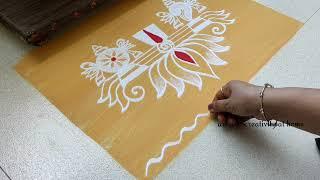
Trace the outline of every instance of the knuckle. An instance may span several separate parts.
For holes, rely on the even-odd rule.
[[[240,82],[236,80],[232,80],[228,82],[226,86],[226,88],[231,89],[237,84]]]
[[[225,109],[229,112],[235,112],[235,106],[233,106],[233,104],[229,101],[228,100],[225,104]]]
[[[231,108],[231,105],[230,101],[226,101],[224,105],[224,108],[228,110]]]
[[[236,80],[231,80],[230,83],[230,85],[233,85],[238,84],[242,81]]]
[[[234,80],[229,81],[226,85],[227,87],[232,85],[234,82]]]

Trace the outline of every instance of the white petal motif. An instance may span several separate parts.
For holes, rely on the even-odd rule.
[[[191,71],[187,71],[182,68],[181,67],[180,65],[176,63],[175,57],[171,54],[166,63],[166,66],[169,72],[174,76],[181,79],[185,82],[192,85],[197,87],[200,91],[202,88],[202,80],[200,76],[196,73]]]
[[[159,62],[161,61],[156,61],[158,62],[153,63],[150,68],[149,71],[149,77],[153,86],[156,90],[158,99],[161,98],[164,94],[166,90],[166,81],[161,77],[159,69]]]
[[[183,94],[185,89],[185,85],[183,81],[183,80],[177,78],[172,75],[165,66],[165,64],[164,64],[167,58],[167,56],[165,60],[160,62],[159,64],[159,68],[160,74],[166,82],[167,83],[171,86],[177,91],[177,96],[180,98]]]

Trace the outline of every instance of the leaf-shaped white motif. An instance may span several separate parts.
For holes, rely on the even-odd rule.
[[[100,104],[106,102],[110,97],[109,95],[110,81],[105,81],[102,85],[100,94],[100,98],[97,100],[97,104]]]
[[[127,110],[129,106],[129,102],[128,99],[126,99],[124,95],[125,93],[125,88],[123,87],[119,84],[118,83],[116,90],[116,98],[118,102],[121,107],[121,111],[122,113],[126,111]]]
[[[202,49],[201,53],[202,52],[205,52],[205,59],[209,64],[213,65],[220,66],[228,64],[228,63],[217,56],[215,52],[211,49],[208,48],[210,47],[205,46],[205,43],[201,44],[198,43],[194,44],[188,43],[184,43],[186,44],[182,44],[181,47],[191,49]]]
[[[198,39],[194,39],[192,40],[193,41],[189,40],[181,44],[182,48],[184,46],[189,46],[187,45],[191,46],[194,45],[194,46],[198,45],[207,47],[209,49],[214,52],[225,52],[230,50],[230,47],[228,46],[222,46],[216,43],[210,41]]]
[[[90,82],[93,79],[95,79],[95,81],[98,87],[102,86],[100,85],[107,79],[104,76],[103,72],[102,72],[100,67],[95,63],[89,62],[85,62],[80,65],[80,68],[84,70],[81,74],[81,75],[85,75],[86,78],[90,79]]]
[[[198,69],[200,70],[196,71],[192,70],[192,71],[196,72],[200,75],[202,76],[206,76],[211,78],[220,79],[214,72],[208,62],[207,58],[197,51],[193,49],[185,47],[184,46],[181,50],[186,52],[194,58],[192,59],[196,59],[199,65],[200,63],[201,65]],[[178,62],[180,61],[176,61],[177,63],[181,65],[182,64]]]
[[[161,77],[159,70],[159,63],[161,59],[160,60],[152,64],[149,70],[149,77],[153,86],[156,89],[157,95],[158,100],[160,98],[164,95],[166,88],[166,84],[165,80]]]
[[[123,50],[127,51],[136,46],[128,41],[130,40],[120,39],[118,39],[116,43],[116,45],[117,45],[119,49],[123,49]]]
[[[110,84],[108,93],[109,97],[109,107],[110,107],[114,106],[117,102],[117,96],[116,98],[117,94],[116,96],[117,92],[116,89],[119,84],[120,84],[118,79],[116,80],[115,80]]]
[[[211,42],[218,43],[224,41],[224,37],[220,36],[216,36],[205,34],[195,34],[191,36],[185,41],[192,41],[194,39],[199,39]]]
[[[156,15],[162,19],[159,20],[165,23],[171,23],[171,22],[173,18],[173,17],[170,13],[166,12],[157,12]]]
[[[167,56],[166,56],[164,61],[160,61],[159,65],[159,69],[161,77],[171,86],[175,89],[179,98],[183,95],[185,88],[185,86],[184,82],[180,79],[178,79],[171,74],[169,73],[164,64],[167,58]]]
[[[226,13],[225,10],[221,10],[219,11],[207,11],[201,14],[201,17],[205,19],[213,18],[222,20],[226,20],[226,23],[231,24],[235,22],[235,20],[233,19],[228,20],[227,18],[230,16],[230,13]]]
[[[86,75],[86,78],[89,78],[91,81],[93,76],[94,78],[93,74],[94,76],[93,72],[97,70],[96,68],[96,64],[91,62],[85,62],[81,64],[80,67],[80,68],[84,70],[85,71],[81,72],[81,75]]]
[[[184,6],[184,7],[185,8],[181,9],[181,15],[180,17],[184,20],[189,22],[190,21],[193,19],[192,7],[188,6]]]
[[[172,0],[163,0],[163,4],[168,8],[176,2]]]
[[[219,66],[227,65],[229,63],[223,60],[214,53],[211,51],[207,51],[205,55],[206,55],[206,59],[209,64]]]
[[[98,55],[109,49],[108,47],[96,45],[92,45],[91,47],[93,52],[94,52],[95,56],[100,56]]]
[[[210,15],[206,16],[206,19],[211,21],[215,23],[218,23],[226,25],[234,24],[235,20],[236,19],[226,19],[229,17],[230,13],[226,14],[221,17],[217,17],[213,15]]]
[[[179,19],[179,18],[174,16],[167,12],[159,12],[155,14],[162,19],[159,20],[165,23],[168,23],[174,27],[176,29],[181,28],[179,27],[183,26],[183,24]]]
[[[166,61],[166,66],[169,72],[177,78],[179,78],[183,80],[185,82],[192,85],[197,87],[200,91],[202,88],[202,80],[200,76],[196,73],[191,71],[187,71],[183,69],[180,65],[176,63],[175,57],[171,54],[168,58],[167,63]]]
[[[198,2],[196,1],[198,0],[184,0],[184,3],[188,4],[194,8],[194,9],[198,11],[198,13],[200,13],[204,11],[207,7],[202,5]]]

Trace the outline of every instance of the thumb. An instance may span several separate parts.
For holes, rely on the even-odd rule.
[[[213,103],[213,110],[216,112],[227,112],[232,113],[232,109],[230,105],[230,99],[225,99],[221,100],[218,100]]]

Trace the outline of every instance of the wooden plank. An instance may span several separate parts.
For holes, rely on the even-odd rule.
[[[59,29],[63,29],[64,26],[72,21],[81,17],[85,15],[93,10],[98,6],[108,1],[104,0],[57,0],[53,1],[33,0],[9,0],[11,1],[4,0],[0,0],[0,21],[19,34],[23,39],[29,43],[33,44],[38,45],[42,43],[48,39],[48,37],[55,33]]]

